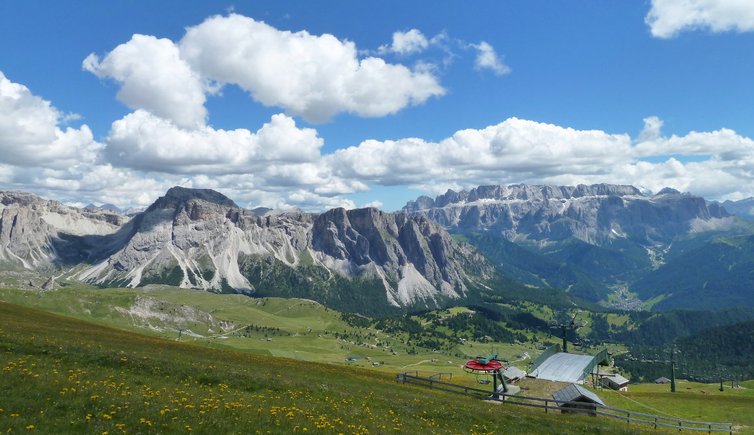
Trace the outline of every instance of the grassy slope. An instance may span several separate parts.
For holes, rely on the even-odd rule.
[[[670,393],[670,385],[644,384],[629,385],[629,392],[620,392],[609,390],[604,390],[597,392],[609,405],[635,411],[691,420],[719,422],[733,422],[739,431],[750,433],[754,433],[754,381],[740,384],[743,388],[731,390],[729,382],[724,385],[724,392],[719,391],[719,384],[704,384],[680,380],[677,384],[676,393]]]
[[[308,301],[269,298],[257,299],[233,295],[217,295],[199,291],[165,288],[158,292],[144,289],[83,289],[79,288],[45,292],[25,290],[0,290],[0,301],[6,301],[77,316],[82,319],[173,339],[177,336],[173,323],[150,320],[151,326],[165,328],[162,332],[144,328],[145,322],[114,311],[112,307],[129,308],[137,297],[147,297],[158,299],[168,305],[162,306],[166,310],[173,306],[190,306],[226,321],[232,321],[237,325],[253,324],[281,329],[285,336],[272,335],[269,342],[260,334],[245,337],[229,335],[226,339],[201,339],[184,335],[183,340],[213,347],[242,349],[250,352],[361,368],[391,376],[400,371],[418,370],[424,375],[440,372],[453,373],[452,382],[479,387],[474,378],[462,372],[459,367],[462,360],[458,355],[448,355],[422,350],[416,355],[410,355],[396,345],[396,356],[382,349],[353,344],[346,340],[339,340],[327,331],[337,331],[351,334],[373,332],[383,340],[390,339],[396,344],[405,337],[351,327],[341,320],[338,313]],[[703,392],[680,390],[678,394],[658,396],[644,394],[646,389],[659,388],[658,393],[668,388],[632,384],[630,392],[622,396],[608,391],[600,393],[609,405],[638,411],[672,415],[680,418],[719,421],[732,421],[739,425],[754,426],[750,421],[738,418],[729,400],[738,401],[738,407],[754,407],[754,397],[745,390],[737,390],[711,403]],[[494,351],[513,361],[515,356],[526,350],[534,356],[538,352],[523,345],[512,345],[489,343],[467,343],[458,348],[466,355],[486,354]],[[549,397],[556,383],[526,379],[522,384],[526,395]],[[205,333],[208,326],[195,323],[194,331]],[[346,355],[355,355],[362,358],[354,362],[345,362]],[[454,313],[470,311],[459,307],[449,310]],[[701,386],[706,392],[715,391],[715,386]],[[383,365],[374,368],[371,361],[383,361]],[[526,368],[526,361],[515,364],[522,368]],[[679,405],[692,402],[694,406]],[[653,397],[662,397],[659,403]],[[663,412],[653,411],[649,408],[655,408]]]
[[[177,327],[188,328],[197,333],[211,338],[201,338],[184,334],[182,340],[195,342],[218,348],[235,349],[261,354],[345,365],[346,356],[356,356],[360,359],[347,365],[386,371],[393,373],[406,369],[436,372],[450,372],[463,379],[460,365],[466,356],[496,352],[502,357],[515,361],[515,356],[527,351],[533,355],[537,352],[534,344],[513,345],[509,344],[468,342],[459,345],[457,354],[443,354],[420,348],[415,355],[408,355],[404,336],[351,327],[341,320],[339,313],[309,301],[274,298],[257,299],[238,295],[219,295],[206,292],[166,287],[157,291],[142,289],[101,289],[65,288],[51,292],[32,290],[0,289],[0,301],[37,308],[114,327],[167,338],[177,338]],[[245,337],[227,335],[223,338],[218,337],[217,331],[209,334],[207,325],[200,322],[159,321],[153,318],[146,320],[116,311],[115,308],[126,309],[132,306],[137,298],[149,298],[163,302],[166,312],[186,305],[220,320],[233,322],[236,326],[256,325],[279,329],[286,335],[265,337],[263,333]],[[334,332],[363,336],[372,332],[376,338],[364,339],[361,345],[354,339],[336,339]],[[389,343],[388,347],[372,347],[378,338],[383,343]],[[381,361],[383,365],[373,368],[372,361]],[[525,368],[526,361],[520,367]]]
[[[388,374],[202,347],[132,333],[5,303],[0,303],[0,392],[0,431],[22,432],[28,429],[46,433],[197,432],[203,433],[310,432],[382,433],[396,431],[415,433],[437,432],[454,433],[514,432],[519,433],[614,433],[627,432],[620,423],[583,416],[545,414],[536,410],[487,404],[475,400],[398,384]]]

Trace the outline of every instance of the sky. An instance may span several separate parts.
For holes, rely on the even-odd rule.
[[[74,205],[111,203],[123,208],[147,206],[173,185],[220,190],[244,207],[298,207],[311,211],[372,206],[394,211],[416,197],[492,184],[631,184],[653,193],[668,186],[715,200],[754,197],[754,2],[748,0],[547,1],[541,0],[456,2],[386,1],[374,2],[310,1],[76,1],[0,0],[0,190],[24,190]]]

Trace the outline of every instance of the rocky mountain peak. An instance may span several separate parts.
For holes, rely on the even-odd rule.
[[[31,193],[26,192],[8,191],[0,192],[0,203],[6,206],[13,204],[21,205],[26,206],[30,205],[34,203],[40,203],[44,201],[39,197]]]
[[[665,187],[655,194],[655,196],[664,195],[679,195],[682,193],[681,192],[673,188],[667,187]]]
[[[147,212],[157,210],[174,209],[193,201],[203,201],[223,207],[239,208],[235,202],[226,196],[218,192],[211,189],[196,189],[176,186],[169,189],[164,196],[157,199],[147,210]]]
[[[483,186],[458,192],[450,190],[434,199],[424,197],[408,202],[402,211],[411,215],[424,215],[452,231],[469,232],[493,230],[509,240],[557,241],[574,238],[596,245],[602,245],[616,239],[636,239],[648,244],[666,241],[695,229],[719,226],[728,215],[723,208],[715,205],[708,206],[704,199],[690,194],[682,194],[676,190],[667,188],[652,196],[644,195],[636,186],[604,184],[567,186],[535,185]]]
[[[438,196],[434,199],[426,196],[420,196],[417,200],[408,202],[403,211],[411,213],[435,207],[439,208],[448,206],[461,205],[469,203],[489,203],[495,201],[542,201],[604,196],[643,196],[640,190],[632,186],[626,185],[602,184],[567,186],[537,185],[518,184],[505,186],[493,185],[482,186],[458,192],[450,189],[444,194]]]
[[[108,203],[103,204],[99,206],[91,203],[84,207],[84,210],[97,211],[101,211],[114,213],[121,214],[125,214],[123,210],[116,206],[112,204]]]
[[[727,211],[737,216],[747,220],[754,220],[754,196],[736,201],[727,200],[720,204],[716,202],[712,202],[708,205],[722,207]]]

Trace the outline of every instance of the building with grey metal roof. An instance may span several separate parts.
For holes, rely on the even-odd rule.
[[[579,385],[572,383],[564,388],[553,393],[552,397],[561,409],[561,412],[567,412],[568,408],[572,408],[592,410],[597,406],[606,406],[599,396],[585,388]]]
[[[627,391],[628,389],[629,380],[619,374],[601,374],[600,377],[600,381],[602,386],[616,390],[623,391]]]

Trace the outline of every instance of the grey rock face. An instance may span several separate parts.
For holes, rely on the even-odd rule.
[[[45,290],[54,290],[55,286],[55,279],[52,275],[42,286],[42,289]]]
[[[455,192],[451,190],[433,200],[423,197],[408,203],[403,210],[407,214],[425,216],[449,229],[462,232],[480,230],[496,231],[510,240],[558,241],[573,237],[591,244],[600,245],[617,238],[628,238],[644,243],[664,242],[693,230],[698,221],[707,222],[730,217],[724,208],[714,205],[708,206],[704,199],[667,188],[652,196],[646,196],[633,186],[597,184],[572,186],[534,186],[522,185],[500,186],[483,186],[467,191]]]
[[[464,271],[467,264],[475,264],[475,269],[494,273],[484,260],[469,247],[455,242],[442,227],[425,218],[386,213],[373,208],[354,210],[334,209],[319,215],[298,212],[284,213],[265,212],[262,216],[237,206],[233,201],[214,191],[174,188],[116,232],[103,238],[97,250],[89,255],[97,261],[77,275],[79,279],[96,284],[134,286],[159,283],[211,290],[228,290],[251,293],[255,286],[239,265],[244,258],[263,258],[266,264],[280,263],[289,268],[317,267],[346,279],[361,278],[379,281],[384,285],[386,302],[399,308],[421,304],[437,305],[442,301],[465,297],[468,292],[467,283],[487,279],[484,273],[471,276]]]
[[[483,258],[469,247],[455,242],[443,228],[423,217],[409,217],[402,214],[385,213],[373,208],[352,210],[334,209],[314,218],[312,236],[312,247],[316,254],[338,260],[350,259],[355,269],[369,265],[375,265],[388,293],[390,302],[397,306],[409,305],[418,298],[424,300],[439,297],[455,299],[466,296],[468,290],[466,284],[470,281],[482,281],[490,277],[492,269]],[[484,273],[471,277],[466,271],[466,267],[471,264],[478,265]]]
[[[722,204],[714,203],[707,204],[710,208],[715,207],[722,207],[729,212],[737,216],[747,220],[754,220],[754,198],[748,198],[736,201],[725,200]]]
[[[5,267],[31,269],[38,270],[55,268],[81,256],[84,244],[84,236],[100,236],[113,233],[129,219],[124,216],[101,210],[82,210],[64,205],[56,201],[45,200],[33,194],[20,192],[0,192],[0,259]]]

